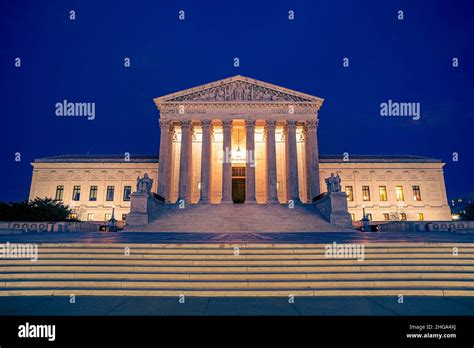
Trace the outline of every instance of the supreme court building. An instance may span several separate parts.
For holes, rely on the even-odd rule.
[[[130,209],[130,196],[136,189],[136,179],[146,173],[154,180],[152,191],[169,204],[175,203],[224,205],[231,204],[285,204],[289,202],[308,204],[326,190],[325,179],[333,173],[340,176],[341,190],[347,194],[347,206],[353,220],[361,220],[363,207],[371,220],[379,221],[400,220],[450,220],[450,210],[447,201],[442,162],[438,159],[409,155],[319,155],[317,134],[319,123],[319,112],[324,99],[242,76],[229,78],[153,99],[159,111],[160,140],[159,155],[125,157],[114,155],[70,155],[41,158],[34,162],[30,197],[52,197],[73,206],[79,219],[99,221],[106,220],[113,205],[118,219],[125,219]]]

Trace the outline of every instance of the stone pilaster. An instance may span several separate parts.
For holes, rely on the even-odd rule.
[[[297,120],[288,120],[286,124],[286,151],[287,175],[288,200],[292,200],[295,202],[300,202],[298,184],[298,175],[297,152],[296,134]]]
[[[169,120],[159,120],[160,130],[160,136],[159,159],[159,166],[158,183],[157,194],[164,198],[166,200],[168,199],[168,195],[170,183],[170,162],[171,164],[169,153],[170,155],[170,143],[171,139],[170,132],[170,126],[171,124]]]
[[[181,132],[181,144],[180,159],[179,182],[179,192],[178,201],[183,200],[188,204],[190,201],[191,173],[192,140],[191,135],[191,120],[183,120],[180,122]]]
[[[211,182],[211,147],[212,149],[211,143],[212,121],[207,119],[202,121],[202,140],[201,163],[201,183],[200,198],[199,203],[210,203]]]
[[[246,161],[246,194],[245,203],[256,203],[256,190],[255,183],[256,185],[255,170],[256,161],[255,152],[255,127],[256,121],[249,119],[245,121],[246,137],[246,154],[247,152]],[[250,161],[251,158],[254,161]]]
[[[223,154],[222,158],[223,162],[222,175],[222,196],[221,203],[233,203],[232,198],[232,164],[231,160],[232,140],[232,119],[227,119],[222,121],[223,133]]]
[[[265,126],[266,153],[267,169],[267,203],[279,203],[277,193],[277,177],[276,154],[276,147],[275,136],[276,120],[267,120]]]
[[[318,120],[314,119],[306,121],[305,128],[307,129],[307,133],[309,140],[309,163],[306,164],[310,166],[311,175],[311,179],[309,192],[311,193],[310,199],[320,194],[320,188],[319,165],[319,157],[317,139],[317,134]]]

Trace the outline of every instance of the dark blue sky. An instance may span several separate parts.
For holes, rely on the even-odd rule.
[[[157,153],[159,144],[158,113],[151,99],[158,96],[238,74],[244,75],[325,98],[325,102],[320,112],[319,145],[320,153],[387,154],[412,154],[441,158],[446,162],[445,173],[449,197],[474,190],[473,118],[474,72],[474,5],[472,1],[388,1],[350,1],[338,0],[316,1],[91,1],[1,1],[0,5],[0,65],[1,145],[0,200],[18,200],[27,198],[31,177],[31,163],[35,158],[63,154],[82,154]],[[421,103],[421,118],[418,122],[405,117],[380,117],[380,103],[389,100]],[[54,104],[64,100],[96,103],[96,117],[93,122],[83,118],[55,116]],[[123,67],[123,57],[130,57],[132,66],[128,69]],[[186,21],[178,21],[178,10],[185,10]],[[456,69],[451,66],[452,57],[458,57],[460,66]],[[22,58],[22,68],[14,68],[15,57]],[[350,68],[344,68],[341,61],[345,57],[350,58]],[[76,10],[76,21],[69,21],[69,10]],[[288,10],[295,10],[295,20],[288,21]],[[397,10],[404,10],[404,21],[397,20]],[[233,67],[233,57],[240,57],[240,68]],[[459,162],[452,162],[452,152],[459,152]],[[15,162],[15,152],[21,152],[22,162]]]

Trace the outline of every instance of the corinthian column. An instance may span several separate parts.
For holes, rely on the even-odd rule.
[[[317,134],[318,120],[314,119],[306,120],[305,128],[308,141],[304,146],[308,146],[308,156],[307,165],[311,174],[311,180],[308,186],[308,191],[310,194],[310,199],[320,194],[319,164],[319,160],[317,140]]]
[[[267,171],[267,203],[279,203],[277,196],[277,180],[276,157],[276,149],[275,136],[276,120],[267,120],[265,125],[266,141],[266,149]]]
[[[211,143],[212,121],[207,119],[202,121],[202,141],[201,164],[201,185],[200,198],[199,203],[210,203],[211,179]]]
[[[232,120],[228,119],[222,121],[223,133],[223,156],[222,179],[222,196],[221,203],[233,203],[232,198],[232,164],[231,160],[232,138]]]
[[[160,141],[159,154],[158,183],[157,194],[164,198],[168,200],[168,195],[170,183],[170,156],[169,158],[171,144],[170,143],[171,139],[170,134],[170,120],[163,120],[159,119],[160,131]]]
[[[178,200],[183,200],[187,203],[190,203],[191,171],[192,142],[191,135],[191,120],[183,120],[180,122],[181,130],[181,144],[180,159],[179,182],[179,196]]]
[[[255,151],[255,126],[256,120],[245,120],[246,138],[246,194],[245,203],[256,203],[255,184],[256,184],[255,173],[255,164],[256,160]]]
[[[295,202],[300,202],[299,196],[298,179],[297,151],[296,132],[297,122],[294,120],[288,120],[286,126],[286,150],[287,176],[288,200],[292,200]]]

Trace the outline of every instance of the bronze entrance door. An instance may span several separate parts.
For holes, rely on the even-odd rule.
[[[238,204],[246,202],[245,201],[245,167],[233,167],[232,170],[232,199],[234,204]]]

